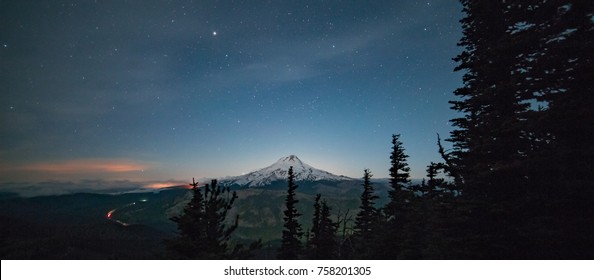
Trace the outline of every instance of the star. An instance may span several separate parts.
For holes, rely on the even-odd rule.
[[[428,109],[416,119],[423,124],[454,117],[437,115],[447,111],[453,90],[461,83],[456,75],[451,75],[451,58],[457,55],[456,43],[462,35],[456,19],[464,17],[457,4],[444,4],[432,13],[436,0],[423,0],[414,5],[405,5],[396,14],[382,12],[392,9],[391,1],[377,1],[364,17],[359,11],[368,5],[357,1],[348,5],[295,5],[295,11],[286,9],[286,4],[270,2],[270,9],[259,10],[249,3],[232,7],[236,11],[224,13],[213,5],[186,2],[185,7],[171,7],[167,1],[153,1],[140,11],[131,6],[106,3],[93,9],[81,9],[67,17],[53,17],[39,21],[35,15],[45,12],[45,7],[37,5],[9,5],[0,9],[0,18],[13,13],[22,27],[4,30],[0,40],[0,61],[13,68],[1,78],[11,90],[5,94],[2,112],[28,126],[30,114],[47,123],[63,123],[63,130],[33,123],[13,140],[27,147],[27,158],[45,155],[44,147],[55,146],[63,150],[51,150],[51,156],[84,157],[86,149],[101,157],[117,157],[121,155],[159,159],[158,165],[167,166],[166,176],[186,178],[198,169],[206,175],[235,175],[242,171],[230,170],[223,166],[202,168],[198,162],[184,170],[175,168],[176,161],[170,156],[191,151],[203,155],[221,150],[221,159],[241,157],[250,162],[249,156],[261,153],[281,154],[286,153],[313,153],[317,147],[332,147],[331,154],[350,158],[352,147],[359,147],[358,136],[376,129],[375,143],[384,143],[382,137],[394,132],[411,137],[433,137],[434,131],[446,133],[450,127],[447,123],[418,130],[404,120],[404,114],[416,107]],[[26,53],[27,61],[35,62],[36,71],[29,64],[19,62],[20,55],[11,55],[22,45],[44,43],[36,32],[41,29],[49,31],[62,48],[36,48]],[[387,176],[381,145],[370,145],[369,167],[378,170],[377,176]],[[116,7],[132,17],[114,17],[105,27],[93,18]],[[68,139],[78,125],[89,128],[74,133],[80,137],[76,152],[69,152],[67,143],[59,143],[58,139]],[[418,158],[418,177],[425,176],[426,163],[433,159]],[[138,36],[129,36],[126,29],[117,27],[129,25],[134,20]],[[226,145],[245,144],[241,152],[234,154]],[[405,20],[414,23],[410,28],[394,28],[389,22],[406,24]],[[10,135],[11,126],[0,126],[0,135]],[[355,166],[344,174],[359,177],[359,168]],[[212,16],[188,18],[181,16],[186,12]],[[52,134],[51,139],[40,139],[32,128],[37,128],[42,135]],[[16,149],[10,153],[15,160],[23,156]],[[442,28],[445,36],[428,36]],[[162,176],[147,168],[145,176]],[[44,101],[60,107],[44,109]],[[192,138],[209,134],[197,144]],[[368,151],[361,148],[352,152],[366,155]],[[405,32],[417,32],[427,36],[410,36]],[[52,86],[52,80],[60,80],[60,86]],[[249,134],[254,134],[253,143],[247,140]],[[69,118],[73,111],[81,118]],[[179,105],[196,110],[180,110]],[[440,111],[427,107],[440,105]],[[413,157],[418,151],[406,150]],[[73,39],[82,35],[84,42]],[[137,124],[151,123],[150,128]],[[389,126],[391,118],[399,118]],[[425,20],[429,12],[432,20]],[[51,73],[52,79],[43,76]]]

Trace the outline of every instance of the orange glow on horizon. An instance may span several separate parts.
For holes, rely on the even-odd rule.
[[[51,173],[117,173],[142,171],[150,167],[146,164],[141,164],[127,160],[107,160],[86,159],[82,160],[73,160],[57,162],[45,162],[29,164],[18,167],[14,167],[11,169],[27,171],[33,171]]]
[[[157,189],[164,188],[174,186],[181,186],[184,188],[192,189],[191,188],[193,187],[191,185],[184,182],[174,181],[169,181],[167,182],[163,182],[151,183],[144,186],[147,188],[153,189]]]

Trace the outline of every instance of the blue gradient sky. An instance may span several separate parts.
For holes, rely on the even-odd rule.
[[[415,179],[424,176],[426,164],[437,159],[436,132],[446,139],[451,128],[448,120],[455,116],[447,101],[453,99],[453,90],[461,85],[461,73],[453,73],[454,63],[451,59],[461,51],[455,44],[462,35],[458,20],[462,17],[460,4],[453,0],[431,1],[220,1],[0,1],[0,139],[0,176],[2,181],[71,180],[92,179],[159,180],[237,175],[269,165],[284,155],[295,154],[306,163],[333,173],[360,178],[364,168],[370,168],[376,177],[387,177],[392,133],[400,133]]]

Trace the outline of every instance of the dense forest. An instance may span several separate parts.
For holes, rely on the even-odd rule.
[[[389,202],[381,207],[374,202],[378,197],[370,180],[372,171],[364,170],[360,209],[353,229],[346,233],[341,215],[335,215],[320,195],[315,199],[312,229],[303,230],[297,218],[301,215],[296,209],[294,174],[289,171],[284,230],[277,258],[285,259],[594,259],[594,181],[591,174],[594,169],[594,87],[594,2],[577,0],[555,1],[480,1],[462,0],[465,16],[462,20],[463,36],[459,43],[463,51],[454,59],[457,63],[456,71],[463,72],[463,86],[455,91],[456,99],[449,103],[460,116],[450,121],[456,127],[445,141],[451,143],[451,149],[446,149],[438,134],[435,149],[441,156],[442,162],[428,164],[426,179],[420,184],[411,184],[405,148],[396,133],[392,138]],[[219,195],[228,191],[213,182],[202,194],[200,188],[194,187],[195,197],[182,214],[174,219],[178,224],[180,236],[171,241],[170,250],[177,257],[212,258],[246,258],[260,246],[257,241],[247,248],[228,245],[228,238],[234,227],[225,222],[225,214],[232,206],[235,195],[227,195],[227,201]],[[209,240],[209,249],[199,256],[184,254],[183,250],[201,245],[202,240]]]

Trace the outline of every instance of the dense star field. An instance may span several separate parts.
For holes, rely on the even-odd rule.
[[[137,181],[174,179],[187,181],[192,177],[214,177],[238,175],[252,171],[288,154],[295,154],[315,166],[335,174],[361,178],[364,168],[370,168],[377,177],[388,177],[390,134],[399,132],[409,154],[413,178],[421,178],[428,163],[437,159],[436,132],[446,136],[453,128],[448,121],[457,115],[448,108],[453,90],[461,85],[461,75],[452,71],[456,64],[452,60],[459,52],[461,4],[453,0],[436,1],[353,1],[349,2],[287,1],[1,1],[0,6],[0,103],[0,177],[3,182],[25,181],[99,179],[107,180],[120,179]]]

